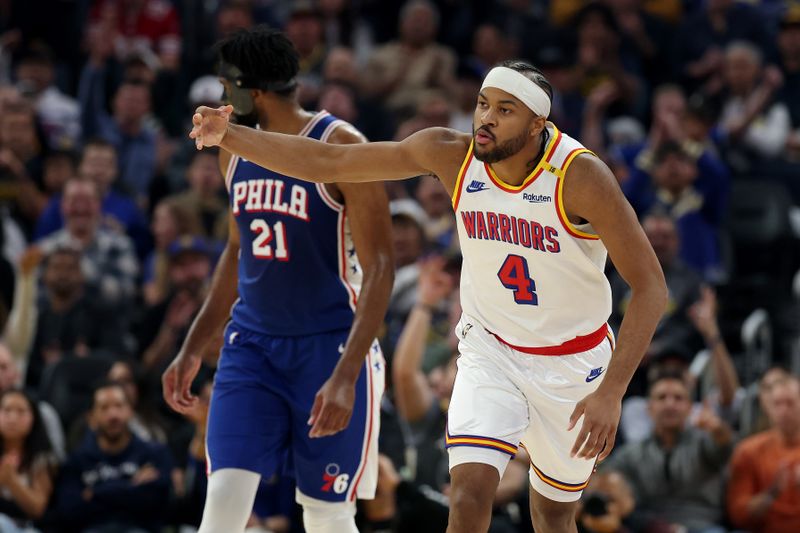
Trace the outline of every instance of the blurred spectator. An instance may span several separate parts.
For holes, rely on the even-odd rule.
[[[709,282],[721,281],[725,274],[721,261],[718,232],[725,208],[729,186],[727,174],[700,174],[697,159],[679,144],[670,141],[662,143],[655,153],[651,172],[652,178],[639,168],[633,170],[629,179],[623,185],[623,191],[637,213],[641,216],[653,210],[662,210],[675,220],[680,240],[680,258]]]
[[[613,471],[609,472],[605,471],[593,475],[589,480],[589,484],[582,494],[578,519],[579,524],[586,533],[630,533],[630,517],[635,507],[635,498],[630,486],[622,475]]]
[[[646,11],[644,3],[638,0],[605,0],[612,10],[622,37],[621,50],[624,55],[631,56],[639,65],[648,82],[655,84],[659,84],[670,78],[670,70],[663,67],[669,63],[670,40],[669,36],[671,28],[662,20]]]
[[[66,357],[87,357],[97,350],[105,350],[116,356],[123,348],[123,330],[124,318],[117,315],[100,299],[88,294],[81,266],[81,252],[76,248],[62,244],[56,246],[47,255],[42,268],[44,294],[35,313],[20,312],[31,315],[36,325],[28,355],[26,385],[33,387],[38,387],[45,368]],[[24,304],[31,307],[35,305],[32,300]]]
[[[46,148],[45,140],[38,129],[34,110],[26,100],[15,99],[8,102],[2,109],[3,114],[0,118],[0,202],[8,202],[17,206],[19,219],[25,229],[29,227],[46,201],[42,185],[42,171]]]
[[[36,403],[40,418],[55,457],[61,461],[65,456],[65,436],[58,413],[49,403],[40,400]],[[21,385],[21,376],[18,359],[14,357],[6,344],[0,341],[0,395],[8,391],[17,390]]]
[[[755,532],[784,533],[795,532],[800,521],[800,382],[794,375],[775,382],[766,394],[765,401],[766,412],[773,428],[745,439],[737,446],[732,460],[727,505],[731,520],[736,527]]]
[[[32,48],[17,64],[16,75],[18,86],[25,95],[32,100],[49,147],[53,149],[72,150],[78,146],[81,136],[80,110],[78,103],[74,98],[63,93],[55,84],[55,67],[51,53],[45,48]]]
[[[123,61],[134,55],[143,55],[159,62],[161,67],[167,69],[177,69],[181,54],[180,24],[178,14],[171,2],[167,0],[94,0],[90,15],[90,29],[95,26],[105,26],[104,30],[108,32],[106,38],[111,37],[117,57]]]
[[[639,519],[646,524],[652,521],[664,521],[685,527],[690,531],[708,533],[725,531],[717,526],[723,518],[723,471],[733,448],[733,432],[707,405],[696,419],[693,427],[687,425],[692,405],[688,386],[681,373],[664,373],[652,382],[649,394],[649,411],[653,421],[653,435],[643,442],[628,444],[619,449],[603,464],[603,468],[621,472],[633,487]]]
[[[466,64],[483,78],[491,68],[505,60],[511,59],[512,43],[509,42],[504,33],[502,28],[494,24],[486,23],[475,28],[472,41],[472,54],[466,59]]]
[[[432,175],[426,175],[419,178],[415,192],[415,197],[425,213],[429,221],[425,228],[427,239],[435,250],[459,254],[458,243],[454,213],[452,209],[451,198],[438,178]]]
[[[417,132],[430,127],[449,127],[451,120],[451,112],[450,103],[446,95],[439,91],[430,90],[420,94],[418,99],[417,108],[413,116],[400,124],[395,134],[395,140],[400,141]]]
[[[56,460],[35,401],[29,394],[17,389],[4,391],[0,397],[0,445],[2,452],[0,460],[0,529],[5,533],[27,533],[33,520],[41,518],[47,507],[52,493],[55,474]]]
[[[227,238],[228,226],[228,206],[224,186],[224,178],[221,174],[218,162],[218,150],[210,150],[196,151],[192,160],[186,172],[186,180],[190,186],[188,190],[173,197],[174,203],[201,221],[202,234],[210,240],[223,241]]]
[[[105,90],[106,60],[100,52],[93,50],[81,74],[79,93],[82,112],[83,133],[85,138],[100,137],[111,143],[117,150],[120,185],[129,190],[140,202],[146,199],[156,168],[156,134],[145,120],[151,108],[151,95],[149,86],[138,80],[125,80],[115,92],[111,107],[112,113],[107,113]]]
[[[709,0],[699,3],[700,8],[686,18],[674,38],[675,74],[691,92],[705,85],[710,88],[719,84],[719,79],[722,74],[724,59],[723,49],[733,41],[744,40],[764,51],[768,50],[768,38],[764,22],[758,11],[750,5],[732,0]]]
[[[46,155],[43,168],[43,186],[45,196],[52,201],[52,197],[60,196],[67,181],[77,177],[78,165],[76,155],[73,151],[53,150]],[[42,207],[44,211],[50,204],[45,204]],[[37,218],[37,224],[42,214],[41,212]],[[58,210],[58,203],[55,208]]]
[[[795,4],[788,6],[780,21],[777,42],[780,57],[780,61],[784,82],[780,99],[789,109],[793,132],[787,142],[787,148],[794,161],[800,161],[800,98],[796,98],[800,91],[800,5]]]
[[[575,36],[576,61],[572,74],[577,80],[578,89],[584,98],[588,98],[594,89],[607,81],[612,87],[613,103],[608,106],[610,116],[616,116],[623,113],[642,113],[644,101],[641,82],[637,77],[641,71],[638,62],[625,54],[625,50],[621,49],[621,35],[612,11],[605,5],[597,3],[590,3],[578,12],[570,24]]]
[[[147,309],[138,330],[139,347],[142,354],[142,364],[146,373],[159,377],[182,344],[194,317],[203,303],[213,269],[214,250],[204,238],[189,235],[180,237],[167,248],[169,260],[168,272],[171,292],[163,302]]]
[[[103,139],[95,138],[85,144],[78,169],[79,177],[90,181],[96,185],[101,198],[101,210],[104,226],[108,229],[127,234],[133,241],[139,254],[145,253],[151,243],[144,216],[136,204],[127,196],[114,189],[118,177],[117,154],[115,147]],[[61,206],[63,198],[60,194],[51,199],[38,221],[34,238],[40,239],[61,229],[64,225]]]
[[[477,72],[462,63],[457,70],[457,76],[455,84],[455,98],[453,102],[449,127],[464,132],[471,132],[473,127],[473,121],[476,105],[476,96],[480,90],[482,80],[482,76]]]
[[[668,290],[669,301],[666,309],[657,327],[647,353],[647,359],[656,358],[667,353],[676,346],[685,346],[690,353],[696,352],[700,347],[698,336],[689,316],[689,309],[700,297],[701,278],[678,257],[680,242],[675,222],[672,218],[664,214],[652,213],[643,219],[642,226],[647,237],[655,252],[665,276]],[[627,284],[615,270],[609,277],[611,285],[614,304],[609,322],[614,330],[618,332],[631,295]]]
[[[201,231],[201,223],[195,214],[184,206],[177,203],[174,198],[167,198],[156,205],[152,218],[151,228],[154,239],[155,248],[146,259],[143,268],[143,285],[142,289],[144,302],[147,306],[154,306],[162,302],[170,290],[168,271],[169,260],[167,252],[168,247],[181,236],[188,235],[199,235]],[[205,152],[196,152],[200,154]]]
[[[184,128],[170,159],[166,177],[169,192],[181,191],[186,188],[186,181],[185,177],[186,169],[190,164],[196,154],[197,150],[193,140],[183,133],[191,129],[191,117],[197,107],[204,105],[210,107],[217,107],[221,105],[224,91],[222,84],[216,76],[206,75],[195,80],[191,85],[187,103],[184,116]]]
[[[62,245],[76,247],[82,252],[82,266],[89,291],[107,302],[125,305],[133,298],[136,288],[136,277],[138,273],[138,264],[132,243],[127,236],[101,227],[100,194],[98,187],[94,182],[85,180],[71,180],[65,186],[61,204],[62,215],[65,222],[64,228],[41,240],[38,244],[46,254]]]
[[[456,61],[452,51],[436,43],[435,39],[439,24],[439,14],[435,6],[426,0],[409,0],[402,8],[399,23],[399,40],[391,42],[376,49],[365,68],[362,80],[366,94],[383,100],[391,111],[406,117],[417,108],[420,99],[426,89],[441,89],[447,94],[453,93]]]
[[[298,52],[300,68],[297,77],[298,84],[297,97],[300,106],[309,108],[318,98],[322,82],[323,67],[327,52],[323,34],[321,14],[312,1],[305,0],[294,1],[289,19],[286,24],[285,30],[287,37],[291,40]]]
[[[133,413],[124,389],[120,384],[104,383],[95,390],[90,416],[92,431],[70,456],[64,466],[58,483],[57,500],[60,528],[78,528],[86,533],[132,533],[142,531],[158,533],[169,491],[171,462],[166,448],[159,444],[144,442],[131,432],[129,425]]]
[[[726,49],[724,59],[724,72],[726,96],[720,120],[718,135],[730,150],[729,161],[734,164],[733,153],[740,157],[743,153],[756,159],[771,158],[781,155],[784,151],[791,127],[789,112],[784,104],[774,100],[774,96],[783,83],[781,71],[773,66],[762,68],[763,61],[761,52],[754,45],[744,42],[733,42]]]
[[[132,432],[140,439],[147,442],[156,442],[164,444],[168,441],[164,427],[152,404],[154,399],[158,399],[158,391],[148,390],[138,365],[133,360],[118,360],[111,367],[106,378],[111,382],[118,383],[124,388],[133,413],[129,425]]]

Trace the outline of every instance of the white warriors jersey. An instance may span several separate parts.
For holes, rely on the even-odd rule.
[[[508,345],[532,349],[531,353],[556,355],[581,352],[598,344],[607,334],[606,323],[611,311],[611,290],[604,272],[607,250],[589,224],[574,226],[566,216],[562,199],[563,183],[567,169],[577,155],[591,152],[547,122],[549,137],[543,158],[519,186],[509,185],[496,175],[490,166],[476,159],[471,145],[459,173],[454,190],[453,201],[463,258],[461,278],[461,296],[463,312]]]

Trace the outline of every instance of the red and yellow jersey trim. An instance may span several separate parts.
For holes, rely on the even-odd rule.
[[[473,142],[471,140],[467,153],[461,166],[454,186],[452,198],[452,203],[454,211],[456,210],[462,193],[463,184],[463,180],[467,170],[468,169],[473,158]]]
[[[592,240],[599,240],[599,235],[585,232],[575,227],[570,221],[564,208],[563,195],[563,183],[565,179],[568,167],[577,156],[583,153],[594,154],[586,148],[577,148],[568,154],[561,169],[557,169],[554,173],[557,177],[555,194],[556,198],[556,206],[558,217],[562,225],[571,236],[578,238]]]
[[[489,164],[484,163],[485,170],[492,182],[502,190],[511,193],[518,193],[535,181],[544,170],[552,171],[552,166],[550,160],[554,153],[562,138],[562,133],[551,123],[549,123],[553,126],[554,136],[546,150],[544,155],[536,166],[523,181],[520,185],[511,185],[502,180],[494,171]]]
[[[585,489],[588,485],[589,479],[582,483],[575,484],[563,482],[544,474],[536,465],[531,462],[531,469],[541,481],[550,486],[566,492],[579,492]]]
[[[449,435],[449,428],[446,432],[446,437],[445,448],[460,446],[464,446],[485,448],[492,449],[505,453],[513,457],[516,455],[518,447],[504,441],[487,437],[468,435]]]

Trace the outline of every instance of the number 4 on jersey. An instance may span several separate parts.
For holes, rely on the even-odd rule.
[[[526,259],[518,255],[510,254],[506,258],[497,275],[504,287],[513,290],[514,299],[517,304],[532,305],[538,305],[538,298],[536,292],[536,286],[534,280],[530,278]]]

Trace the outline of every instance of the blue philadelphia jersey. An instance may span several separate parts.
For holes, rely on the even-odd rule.
[[[351,237],[345,206],[333,198],[323,185],[306,182],[268,170],[237,156],[232,156],[226,176],[232,214],[236,220],[240,235],[240,251],[238,273],[238,299],[232,310],[232,321],[252,331],[269,335],[292,336],[307,335],[350,328],[361,283],[362,272]],[[298,134],[325,142],[332,132],[344,122],[322,110]]]

